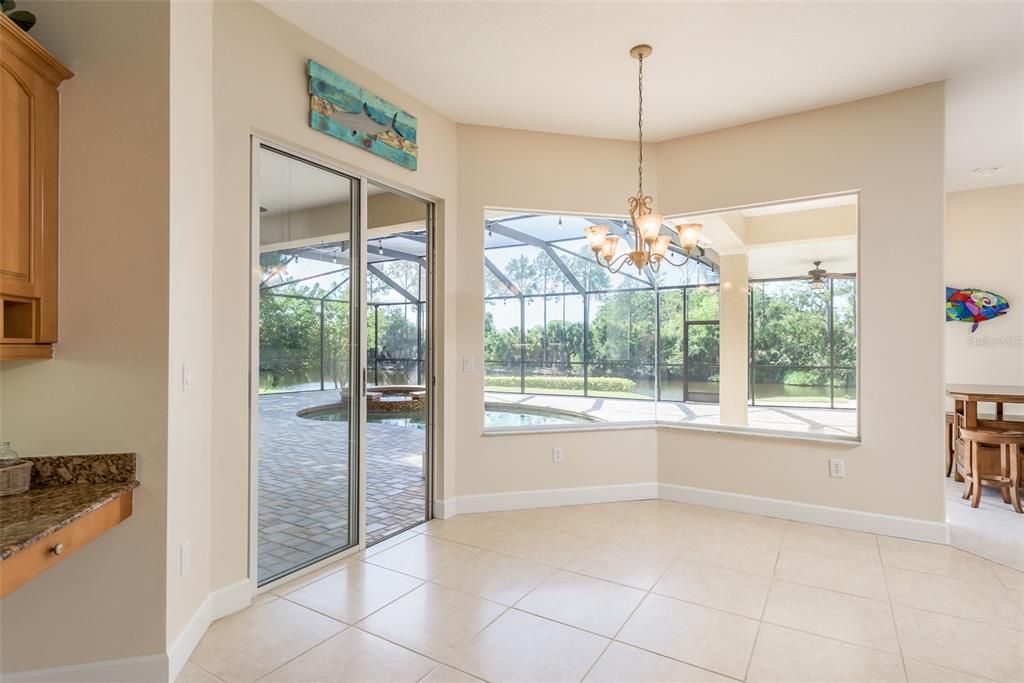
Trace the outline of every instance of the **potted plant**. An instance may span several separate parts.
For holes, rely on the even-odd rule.
[[[30,11],[16,9],[16,4],[15,0],[0,0],[0,9],[16,24],[23,30],[27,32],[36,24],[36,16]]]

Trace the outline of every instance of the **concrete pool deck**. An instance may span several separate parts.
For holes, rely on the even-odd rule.
[[[596,397],[488,392],[485,397],[487,402],[526,406],[532,408],[552,408],[579,413],[610,422],[650,422],[656,419],[661,422],[685,425],[720,426],[720,409],[717,404],[643,401]],[[825,437],[857,437],[857,410],[801,407],[759,406],[748,407],[748,427],[761,430],[779,431]]]

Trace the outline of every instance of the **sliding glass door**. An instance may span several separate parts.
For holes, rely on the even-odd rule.
[[[425,521],[429,514],[428,496],[431,392],[429,354],[430,324],[430,252],[432,205],[428,202],[371,182],[367,185],[366,228],[367,373],[368,387],[366,406],[366,502],[365,515],[367,544],[372,544]]]
[[[357,546],[368,546],[430,519],[433,370],[431,334],[433,203],[312,161],[272,145],[256,142],[253,148],[254,298],[253,431],[255,549],[251,555],[258,585],[264,585]]]
[[[355,352],[360,348],[360,291],[359,246],[360,188],[359,180],[261,144],[254,148],[254,179],[258,216],[258,375],[255,456],[257,460],[257,581],[261,586],[359,543],[358,449],[362,369]]]

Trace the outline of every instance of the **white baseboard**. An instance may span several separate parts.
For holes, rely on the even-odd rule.
[[[649,483],[538,490],[459,496],[435,502],[435,516],[446,518],[461,514],[593,503],[649,499],[656,498],[852,530],[944,544],[948,543],[948,526],[943,523],[777,499],[677,485]]]
[[[759,515],[871,533],[936,543],[948,543],[948,526],[943,523],[784,500],[670,484],[660,484],[658,497],[662,499]]]
[[[95,662],[6,674],[0,676],[3,683],[164,683],[168,680],[168,660],[165,654],[151,655]]]
[[[210,604],[210,614],[213,621],[237,612],[251,605],[253,598],[256,593],[256,585],[255,580],[245,579],[212,592],[207,599]]]
[[[548,489],[459,496],[442,502],[446,516],[461,514],[580,504],[624,501],[656,498],[658,494],[658,484],[654,482],[574,488]]]
[[[250,606],[256,588],[251,580],[247,579],[217,590],[209,594],[193,615],[189,622],[172,644],[167,653],[169,681],[174,681],[213,621]]]
[[[189,622],[168,649],[167,655],[168,663],[168,681],[174,681],[186,663],[212,622],[210,602],[210,596],[207,597],[193,615]]]
[[[451,499],[435,499],[433,507],[434,518],[445,519],[456,515],[455,498]]]
[[[113,660],[108,660],[0,675],[3,683],[166,683],[176,678],[212,622],[249,606],[255,591],[254,583],[249,580],[244,580],[215,591],[207,596],[185,627],[165,653]]]

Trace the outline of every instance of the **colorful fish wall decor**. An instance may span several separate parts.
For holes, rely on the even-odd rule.
[[[308,66],[310,105],[310,127],[354,145],[359,146],[374,154],[411,170],[416,170],[418,158],[417,133],[417,119],[316,62],[309,59]]]
[[[998,316],[1006,314],[1009,308],[1009,303],[1005,298],[992,292],[976,289],[962,289],[946,287],[946,321],[972,322],[972,333],[977,329],[980,322],[990,320]]]

